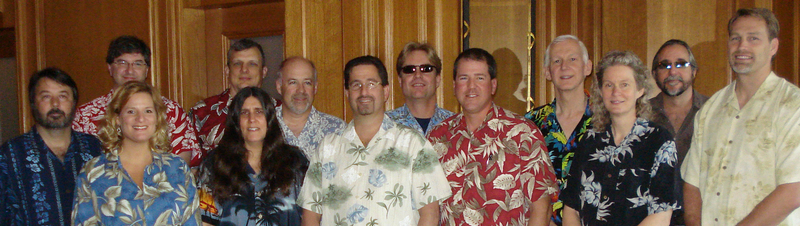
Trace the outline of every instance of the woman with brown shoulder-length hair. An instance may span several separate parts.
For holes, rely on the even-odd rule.
[[[199,219],[197,212],[198,203],[194,178],[186,162],[178,156],[170,153],[168,126],[165,115],[166,108],[157,90],[151,86],[141,82],[134,81],[125,84],[114,92],[108,105],[104,123],[98,134],[106,152],[86,163],[76,181],[74,208],[72,213],[73,225],[199,225]]]
[[[266,92],[256,87],[248,87],[239,91],[230,102],[225,132],[217,148],[213,149],[204,159],[199,171],[202,218],[204,224],[215,225],[300,225],[302,209],[295,203],[309,162],[300,149],[285,142],[276,114],[274,105]]]

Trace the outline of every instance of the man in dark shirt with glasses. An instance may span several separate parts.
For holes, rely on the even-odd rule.
[[[691,144],[694,117],[696,113],[709,98],[693,89],[693,83],[698,67],[694,56],[688,44],[682,40],[672,39],[662,45],[654,57],[652,65],[652,74],[662,92],[650,100],[654,111],[654,121],[668,130],[674,136],[678,157],[675,169],[679,170]],[[676,185],[675,191],[676,197],[682,205],[682,188],[683,182],[680,177],[680,172],[675,172]],[[671,225],[683,225],[683,210],[674,210]]]

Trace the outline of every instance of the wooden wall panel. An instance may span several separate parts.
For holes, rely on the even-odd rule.
[[[788,0],[777,0],[773,2],[773,10],[776,16],[779,21],[781,30],[779,36],[779,50],[773,62],[773,68],[776,74],[785,78],[795,84],[800,83],[800,1]]]
[[[285,19],[286,23],[285,40],[285,52],[287,56],[303,56],[314,62],[318,72],[318,88],[314,103],[315,107],[319,110],[342,118],[349,107],[344,100],[343,76],[342,72],[345,61],[343,56],[343,29],[345,25],[342,21],[343,16],[342,9],[344,2],[328,0],[322,1],[306,0],[286,1],[286,8]],[[355,0],[346,4],[355,4]],[[356,40],[347,40],[351,43]]]

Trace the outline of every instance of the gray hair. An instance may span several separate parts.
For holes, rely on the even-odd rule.
[[[557,37],[548,45],[548,46],[545,52],[543,63],[543,68],[548,68],[550,64],[550,52],[551,48],[554,44],[569,40],[575,40],[578,44],[580,46],[580,50],[581,50],[584,63],[588,62],[589,60],[588,51],[583,42],[573,35],[562,35]]]
[[[317,70],[313,62],[310,60],[303,57],[297,56],[292,56],[282,61],[277,72],[277,78],[278,80],[282,79],[282,71],[285,66],[288,62],[297,60],[306,62],[311,66],[313,73],[313,82],[316,83],[317,81]]]

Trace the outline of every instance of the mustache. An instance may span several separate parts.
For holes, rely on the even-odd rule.
[[[367,99],[370,100],[374,101],[375,99],[374,97],[370,96],[360,96],[362,97],[358,97],[357,100],[360,101]]]
[[[682,77],[675,75],[676,76],[671,75],[669,76],[668,77],[664,79],[663,83],[671,82],[672,81],[676,81],[685,82]]]
[[[59,109],[55,108],[48,111],[46,115],[49,116],[53,114],[58,114],[65,115],[67,114],[63,111]]]
[[[307,98],[310,96],[307,94],[296,94],[292,95],[292,98]]]

